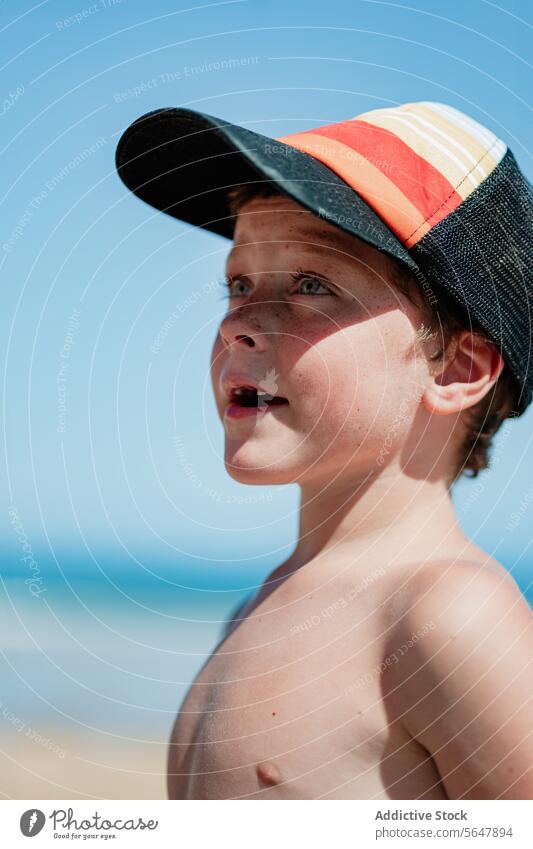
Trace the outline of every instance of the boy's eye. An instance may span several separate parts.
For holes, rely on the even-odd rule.
[[[240,285],[248,286],[248,284],[241,278],[228,276],[220,281],[220,286],[227,288],[227,293],[223,294],[222,298],[228,299],[243,293],[238,291],[235,295],[235,289]]]
[[[313,274],[300,271],[290,277],[294,280],[300,281],[299,289],[301,290],[309,284],[314,288],[314,291],[303,291],[302,294],[312,295],[313,294],[332,294],[332,292],[319,277]],[[324,292],[316,291],[316,286],[322,287]]]
[[[300,285],[296,291],[306,295],[312,295],[316,294],[320,295],[329,294],[333,294],[332,290],[315,274],[299,270],[290,275],[291,279],[300,283]],[[242,278],[229,276],[220,281],[220,285],[227,289],[227,293],[221,297],[229,299],[245,294],[245,292],[239,290],[242,286],[247,287],[248,283]],[[317,287],[322,287],[323,291],[317,291]],[[308,291],[302,291],[305,287]]]

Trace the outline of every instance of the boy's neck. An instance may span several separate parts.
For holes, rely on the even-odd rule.
[[[400,473],[396,475],[383,473],[377,476],[371,474],[359,480],[339,480],[330,484],[320,483],[302,486],[300,507],[298,543],[288,562],[291,569],[296,569],[312,560],[348,549],[352,561],[360,555],[396,557],[400,561],[408,562],[412,559],[446,556],[452,543],[466,538],[460,528],[448,488],[443,480],[431,481],[412,478]]]

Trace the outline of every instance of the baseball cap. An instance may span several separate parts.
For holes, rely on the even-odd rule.
[[[508,145],[489,129],[455,107],[439,102],[422,101],[371,110],[352,118],[273,138],[197,110],[170,107],[154,110],[139,117],[123,132],[116,149],[116,168],[125,185],[143,201],[173,217],[231,239],[236,219],[229,208],[228,190],[242,184],[258,186],[268,183],[313,213],[395,258],[414,273],[426,295],[437,297],[442,290],[483,329],[498,348],[518,383],[513,415],[523,414],[533,395],[532,316],[533,187],[525,177]]]

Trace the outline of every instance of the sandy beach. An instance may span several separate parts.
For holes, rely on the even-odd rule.
[[[224,596],[214,604],[202,593],[202,604],[192,605],[189,593],[178,593],[178,603],[168,602],[169,592],[150,596],[152,581],[127,588],[143,597],[143,604],[105,592],[107,585],[88,581],[77,584],[78,598],[73,598],[60,582],[48,581],[48,592],[39,599],[31,597],[22,583],[4,580],[5,593],[0,594],[0,618],[3,623],[0,665],[0,798],[29,799],[166,799],[166,753],[172,725],[187,688],[220,636],[221,621],[235,601]]]
[[[128,732],[129,739],[86,732],[68,733],[57,727],[39,728],[40,741],[35,733],[33,739],[24,732],[4,731],[0,735],[0,793],[4,799],[166,799],[165,775],[166,771],[166,742],[143,741],[141,733],[136,739],[133,732]]]

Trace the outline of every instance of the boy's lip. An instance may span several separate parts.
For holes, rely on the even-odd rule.
[[[267,405],[261,408],[261,413],[258,413],[258,408],[254,406],[246,407],[234,402],[229,402],[224,409],[224,418],[239,419],[248,417],[252,415],[258,417],[271,412],[280,408],[283,408],[289,405],[289,403],[269,406]]]
[[[250,387],[262,394],[265,390],[265,383],[243,372],[231,372],[221,379],[220,384],[225,396],[224,418],[235,419],[247,418],[252,415],[261,417],[265,413],[271,412],[278,407],[285,407],[289,405],[289,401],[284,396],[276,394],[274,395],[266,394],[265,400],[260,403],[260,408],[257,406],[247,406],[239,402],[235,395],[235,390],[244,387]],[[285,403],[268,405],[266,398],[284,398]],[[276,383],[276,390],[279,388]]]
[[[234,398],[233,394],[235,390],[244,387],[250,387],[262,393],[265,392],[265,381],[257,380],[249,374],[234,372],[225,376],[220,383],[221,388],[228,402],[232,402]],[[279,394],[279,397],[287,397]],[[276,383],[276,390],[278,388]],[[275,394],[278,395],[277,391]]]
[[[227,375],[222,379],[221,384],[222,389],[227,397],[230,398],[234,390],[241,387],[248,386],[257,389],[259,388],[259,383],[252,376],[235,372]]]

